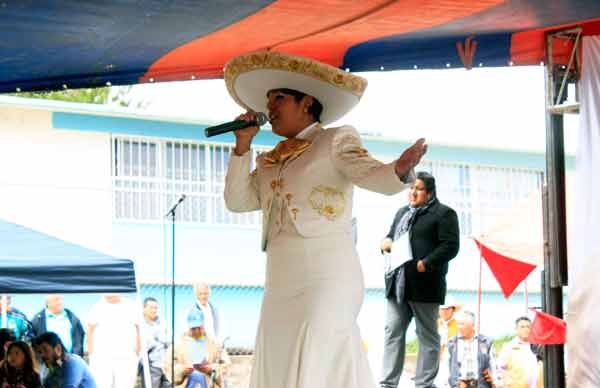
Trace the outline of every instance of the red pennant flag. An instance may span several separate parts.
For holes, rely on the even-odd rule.
[[[500,285],[505,298],[509,298],[510,296],[521,282],[535,269],[536,265],[507,257],[495,251],[484,245],[479,240],[475,239],[475,241],[480,251],[481,256],[485,259],[494,276]]]
[[[558,317],[531,308],[530,310],[535,311],[536,315],[531,326],[531,331],[528,340],[530,343],[537,344],[551,345],[556,344],[564,344],[566,341],[566,322]]]

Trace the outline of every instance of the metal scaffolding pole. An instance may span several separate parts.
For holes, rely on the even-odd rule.
[[[582,29],[576,28],[547,33],[546,38],[546,165],[546,183],[543,196],[544,218],[544,260],[543,283],[543,311],[563,319],[563,287],[568,284],[565,172],[564,130],[563,113],[578,111],[578,104],[564,104],[567,95],[565,87],[569,81],[577,80],[580,61],[576,56]],[[564,345],[547,345],[544,354],[544,387],[549,388],[566,388],[564,354]],[[554,64],[552,47],[555,39],[564,39],[574,41],[571,55],[567,66],[558,66]]]

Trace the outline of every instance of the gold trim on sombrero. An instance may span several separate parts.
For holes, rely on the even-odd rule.
[[[241,74],[254,70],[265,69],[287,71],[307,76],[321,81],[345,90],[354,95],[360,98],[364,92],[367,86],[367,81],[363,78],[329,65],[311,59],[288,54],[269,51],[263,51],[242,55],[233,59],[225,65],[224,78],[230,95],[242,106],[246,106],[246,104],[238,98],[237,93],[233,90],[234,80]]]

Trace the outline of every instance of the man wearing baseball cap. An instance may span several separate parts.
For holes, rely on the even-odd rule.
[[[223,374],[230,363],[229,358],[225,351],[220,351],[216,343],[210,338],[206,337],[206,332],[204,327],[205,321],[203,313],[199,310],[194,309],[189,312],[187,319],[187,325],[188,329],[181,339],[175,344],[175,377],[174,386],[177,388],[195,388],[199,387],[206,388],[212,387],[215,382],[220,386],[223,386]]]

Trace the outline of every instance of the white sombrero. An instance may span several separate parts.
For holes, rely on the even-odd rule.
[[[267,92],[274,89],[286,88],[300,91],[317,99],[323,106],[323,111],[321,115],[321,123],[325,125],[339,119],[351,110],[359,101],[367,85],[366,79],[341,70],[335,67],[307,58],[283,53],[268,51],[261,51],[245,54],[234,58],[225,65],[224,77],[228,91],[234,100],[245,109],[257,112],[266,112]]]
[[[448,296],[445,298],[445,302],[444,304],[439,306],[440,309],[444,309],[454,307],[455,311],[457,311],[461,310],[462,306],[462,304],[458,303],[452,296]]]

